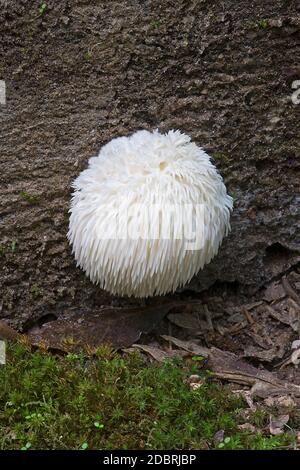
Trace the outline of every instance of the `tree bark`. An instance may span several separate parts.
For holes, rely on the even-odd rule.
[[[0,13],[0,78],[6,82],[6,105],[0,104],[1,134],[1,195],[0,204],[1,316],[18,326],[43,315],[56,315],[76,309],[90,309],[117,301],[91,283],[76,266],[66,239],[71,181],[86,167],[88,159],[97,153],[100,147],[112,138],[143,128],[160,130],[179,129],[187,133],[212,156],[235,200],[231,232],[214,261],[191,282],[189,289],[199,291],[207,288],[217,281],[234,283],[249,293],[298,264],[300,260],[299,173],[300,106],[295,82],[300,79],[300,14],[298,1],[229,0],[225,2],[170,0],[62,1],[47,1],[45,10],[39,9],[40,1],[4,1]]]

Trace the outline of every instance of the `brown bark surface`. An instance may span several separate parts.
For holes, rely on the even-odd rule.
[[[299,174],[300,105],[292,102],[293,82],[300,79],[300,10],[298,1],[277,0],[229,1],[184,0],[46,1],[46,11],[39,13],[40,1],[0,1],[0,79],[5,80],[7,88],[7,105],[0,105],[1,136],[0,209],[1,315],[20,328],[28,320],[81,308],[86,309],[116,301],[88,281],[76,266],[66,239],[71,182],[103,144],[114,137],[128,134],[140,128],[167,130],[175,127],[187,133],[212,156],[235,200],[231,234],[224,243],[217,258],[191,282],[190,290],[202,290],[217,282],[231,282],[245,292],[251,292],[296,266],[300,259]]]

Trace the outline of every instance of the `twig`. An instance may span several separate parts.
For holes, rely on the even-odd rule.
[[[255,323],[255,322],[252,316],[249,311],[245,308],[244,309],[243,307],[242,312],[246,318],[249,324],[252,325]]]
[[[243,307],[247,309],[248,311],[253,309],[257,307],[262,305],[263,303],[263,301],[259,301],[255,302],[248,304],[243,305]]]
[[[248,326],[248,322],[245,320],[232,326],[224,329],[224,331],[227,335],[228,333],[232,335],[236,334],[240,331],[247,327]]]

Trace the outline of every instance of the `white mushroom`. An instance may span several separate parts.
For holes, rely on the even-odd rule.
[[[77,263],[93,281],[113,294],[140,297],[145,297],[173,292],[185,284],[217,254],[222,239],[230,229],[229,220],[233,202],[227,191],[222,179],[206,153],[181,132],[172,130],[165,134],[157,132],[139,131],[128,137],[115,138],[102,147],[98,156],[90,159],[88,168],[81,173],[73,183],[74,191],[71,205],[68,238],[72,246]]]

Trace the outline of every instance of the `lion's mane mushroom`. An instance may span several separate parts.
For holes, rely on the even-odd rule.
[[[222,240],[230,228],[229,220],[232,207],[232,199],[227,193],[222,179],[206,153],[181,132],[172,130],[165,134],[143,130],[128,137],[115,138],[102,147],[98,156],[90,159],[88,168],[81,173],[73,183],[74,191],[71,205],[68,237],[78,264],[93,281],[113,294],[140,297],[145,297],[173,292],[186,283],[215,256]]]

